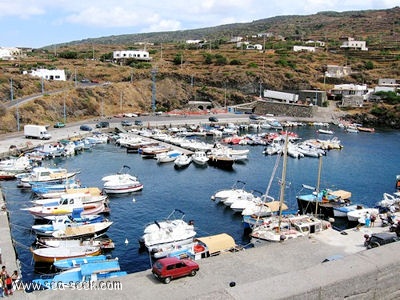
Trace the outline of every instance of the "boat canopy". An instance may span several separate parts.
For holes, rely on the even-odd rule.
[[[278,212],[280,209],[280,201],[273,201],[269,202],[266,202],[265,205],[270,208],[271,212]],[[288,208],[288,206],[284,203],[282,203],[282,210],[287,210]]]
[[[342,198],[340,199],[346,200],[351,198],[351,192],[346,191],[342,190],[335,190],[337,191],[333,191],[329,192],[329,194],[337,197],[338,198]]]
[[[200,242],[207,246],[210,255],[214,255],[219,253],[220,252],[224,251],[228,251],[236,248],[237,246],[233,238],[229,235],[225,233],[221,234],[198,238],[194,239],[197,241],[201,241]]]

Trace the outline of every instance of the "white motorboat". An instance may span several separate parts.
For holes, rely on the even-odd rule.
[[[181,210],[175,209],[167,218],[166,220],[161,221],[157,221],[145,227],[144,232],[142,236],[139,241],[142,245],[146,247],[149,252],[152,253],[158,252],[160,248],[164,248],[173,245],[177,246],[180,245],[184,245],[193,242],[193,239],[196,234],[194,227],[193,221],[187,222],[183,220],[185,215]],[[175,213],[180,213],[182,217],[178,218],[176,217]]]
[[[184,168],[188,166],[189,166],[192,161],[192,157],[185,154],[182,154],[175,159],[174,164],[175,168]]]
[[[195,151],[193,155],[192,154],[192,159],[195,164],[202,166],[207,165],[207,163],[209,159],[205,152],[203,151]]]
[[[15,173],[22,173],[27,172],[32,169],[32,166],[30,161],[28,157],[24,156],[22,156],[18,158],[12,158],[0,161],[0,171],[5,171]]]
[[[359,209],[356,209],[347,213],[347,217],[349,222],[358,222],[363,223],[359,220],[365,218],[365,216],[367,213],[371,215],[373,214],[378,215],[379,213],[379,209],[375,208],[367,208],[363,207]]]
[[[358,204],[353,204],[349,205],[337,206],[333,207],[333,216],[335,217],[342,218],[346,218],[348,217],[348,213],[352,211],[362,209],[363,207],[362,205]]]
[[[32,184],[39,183],[61,183],[69,179],[73,179],[80,172],[68,172],[66,168],[61,168],[37,167],[32,169],[31,173],[27,176],[20,178],[18,184],[19,187],[23,187],[30,188]]]
[[[182,155],[182,152],[177,150],[171,150],[171,151],[159,153],[154,157],[156,158],[158,163],[174,162],[178,157]]]
[[[108,194],[118,194],[129,193],[139,191],[143,189],[143,184],[139,181],[137,177],[123,172],[123,169],[130,169],[129,166],[124,165],[120,171],[116,174],[106,176],[102,178],[103,183],[104,181],[103,188],[104,192]]]
[[[214,200],[222,203],[226,201],[228,198],[232,197],[236,197],[240,195],[245,193],[247,194],[248,193],[244,188],[246,184],[245,182],[239,180],[234,183],[234,184],[230,189],[226,189],[218,191],[213,195],[211,196],[211,200]]]

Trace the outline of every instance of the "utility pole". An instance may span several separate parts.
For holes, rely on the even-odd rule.
[[[14,94],[13,93],[13,81],[11,77],[10,82],[10,101],[13,101]]]
[[[122,106],[123,100],[123,93],[121,90],[120,95],[120,110],[122,114],[123,112],[123,104]]]
[[[19,118],[20,120],[19,115],[19,105],[17,100],[16,111],[17,126],[17,130],[19,133],[20,129],[20,123]]]
[[[63,119],[65,125],[66,123],[66,104],[65,97],[64,95],[63,102]]]
[[[44,81],[42,76],[41,79],[41,93],[44,94]]]
[[[156,106],[156,75],[157,71],[156,69],[152,69],[151,73],[152,75],[152,111],[155,112]]]

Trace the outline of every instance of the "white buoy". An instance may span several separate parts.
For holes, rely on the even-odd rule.
[[[132,202],[136,202],[136,199],[134,198],[132,198]]]
[[[126,246],[129,242],[127,238],[126,237],[125,241]]]

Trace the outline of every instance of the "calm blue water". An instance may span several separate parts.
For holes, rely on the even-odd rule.
[[[137,175],[144,186],[143,191],[133,195],[119,196],[110,200],[111,211],[109,217],[114,223],[108,231],[108,236],[114,241],[116,246],[111,255],[119,258],[121,269],[131,273],[150,268],[150,260],[148,254],[139,252],[138,238],[142,235],[144,226],[149,223],[167,217],[176,207],[186,212],[186,220],[194,220],[198,236],[210,235],[225,232],[233,236],[238,244],[246,245],[250,239],[244,235],[240,215],[235,214],[229,209],[210,200],[211,195],[218,190],[229,188],[238,180],[246,181],[246,189],[265,192],[277,157],[262,154],[263,146],[246,146],[251,150],[248,162],[234,165],[233,171],[226,171],[210,167],[200,168],[192,164],[187,169],[177,170],[170,163],[158,165],[155,160],[142,159],[139,154],[127,154],[125,149],[110,145],[97,145],[91,152],[82,153],[74,157],[47,161],[45,164],[63,166],[72,170],[81,169],[79,178],[84,185],[101,187],[101,177],[117,172],[124,165],[131,166],[131,173]],[[380,200],[384,192],[393,193],[396,175],[400,173],[400,131],[378,131],[373,134],[368,133],[348,134],[335,127],[337,136],[345,147],[341,150],[332,150],[323,158],[321,180],[321,188],[325,187],[352,191],[352,202],[373,205]],[[0,182],[7,200],[12,230],[12,235],[21,264],[23,280],[29,280],[40,275],[43,270],[35,272],[29,247],[36,237],[29,230],[34,221],[32,215],[19,209],[30,206],[31,193],[18,189],[15,182]],[[295,195],[301,190],[301,184],[316,185],[318,173],[318,159],[312,158],[293,159],[289,157],[287,167],[287,175],[288,187],[285,194],[285,199],[290,209],[297,209]],[[311,126],[294,129],[303,139],[317,137],[328,140],[329,136],[316,134],[316,129]],[[274,178],[270,192],[272,196],[278,197],[281,166]],[[126,238],[130,243],[125,244]]]

